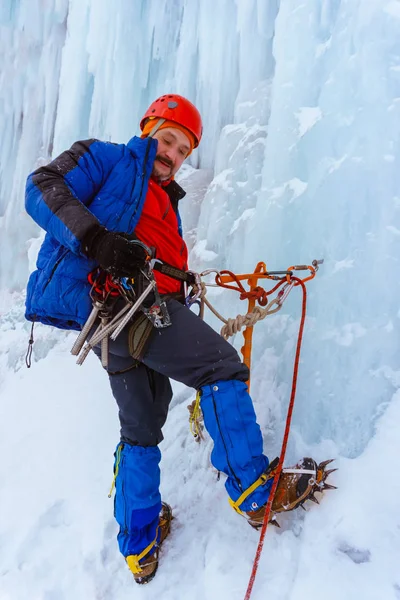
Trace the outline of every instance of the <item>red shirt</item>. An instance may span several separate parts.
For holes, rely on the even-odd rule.
[[[142,213],[135,230],[135,236],[148,246],[156,248],[156,257],[182,270],[187,270],[188,251],[186,245],[178,231],[178,220],[166,191],[150,177],[148,189]],[[155,271],[154,273],[160,294],[181,292],[181,282]]]

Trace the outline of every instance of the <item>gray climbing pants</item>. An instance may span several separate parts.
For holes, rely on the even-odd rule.
[[[121,430],[121,440],[133,445],[148,447],[158,445],[163,439],[162,428],[165,423],[172,394],[169,378],[173,379],[195,389],[217,381],[230,380],[246,381],[249,375],[247,367],[242,363],[235,349],[215,331],[186,307],[174,299],[168,299],[167,306],[171,317],[172,325],[166,328],[152,331],[143,359],[138,364],[130,355],[128,339],[129,325],[121,333],[115,342],[110,340],[108,372],[112,391],[118,405]],[[96,348],[95,352],[99,356],[100,350]]]

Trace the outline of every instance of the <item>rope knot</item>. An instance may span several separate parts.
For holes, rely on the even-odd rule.
[[[240,295],[241,300],[248,299],[252,299],[257,300],[260,306],[266,306],[268,302],[268,295],[264,288],[257,286],[253,290],[249,291],[243,291]]]

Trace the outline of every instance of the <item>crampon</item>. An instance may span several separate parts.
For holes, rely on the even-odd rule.
[[[307,500],[320,504],[315,494],[322,493],[326,490],[333,489],[337,487],[326,482],[329,475],[338,469],[326,470],[327,465],[331,463],[334,459],[327,460],[318,464],[311,458],[303,458],[301,462],[290,468],[284,468],[281,473],[272,505],[271,514],[269,521],[270,523],[279,527],[279,524],[276,519],[276,515],[282,512],[286,512],[301,507],[305,510],[304,505]],[[250,525],[258,530],[263,524],[266,507],[265,505],[255,511],[248,511],[246,514]],[[277,467],[270,469],[269,478],[273,478]]]
[[[152,553],[146,554],[146,550],[142,555],[132,555],[127,557],[126,561],[134,577],[136,583],[141,584],[147,584],[153,579],[158,569],[159,553],[162,544],[170,532],[171,522],[173,518],[171,507],[166,503],[162,501],[162,507],[159,519],[159,526],[160,534],[158,542],[152,548]]]

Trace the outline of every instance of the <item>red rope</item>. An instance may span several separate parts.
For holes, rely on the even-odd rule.
[[[241,300],[248,299],[253,299],[257,301],[258,301],[259,305],[262,306],[266,306],[268,303],[268,292],[264,291],[266,290],[260,286],[258,286],[249,291],[250,292],[245,292],[240,294],[240,298]]]
[[[302,280],[292,277],[291,279],[297,281],[302,288],[303,293],[302,304],[302,313],[300,322],[298,338],[295,357],[291,393],[284,435],[279,462],[272,486],[271,491],[267,505],[255,558],[248,586],[244,600],[249,600],[251,595],[262,551],[270,514],[274,497],[282,469],[286,451],[292,416],[296,392],[298,373],[300,355],[306,312],[306,305],[307,295],[306,288]]]
[[[226,289],[230,289],[242,293],[246,293],[246,291],[240,280],[238,278],[234,273],[228,270],[222,270],[217,273],[215,278],[215,282],[221,287]],[[236,286],[227,284],[228,283],[223,283],[221,279],[221,275],[229,275],[232,279],[237,284]]]

